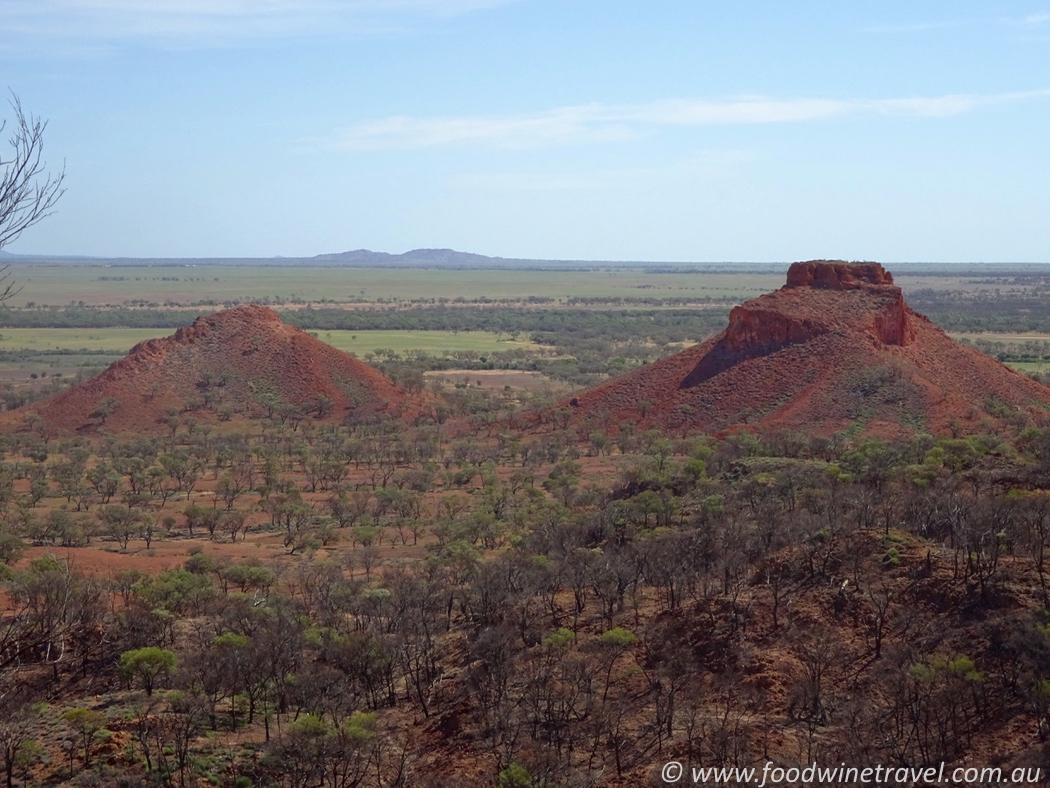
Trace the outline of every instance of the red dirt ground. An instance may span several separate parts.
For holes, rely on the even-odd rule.
[[[269,394],[295,406],[309,403],[321,394],[333,400],[332,418],[381,413],[404,415],[418,410],[419,404],[387,378],[362,362],[285,323],[269,308],[254,305],[237,307],[196,319],[191,326],[179,329],[173,336],[141,342],[125,357],[94,378],[45,401],[2,415],[0,424],[11,425],[21,422],[29,412],[37,412],[52,429],[85,432],[101,428],[114,433],[133,431],[156,432],[169,410],[188,411],[200,421],[215,421],[222,405],[229,405],[235,412],[258,416],[263,412],[262,400]],[[111,396],[120,404],[104,421],[96,412],[100,402]]]
[[[803,429],[809,433],[826,434],[858,424],[868,433],[890,435],[924,429],[939,432],[971,433],[989,429],[1014,414],[1028,414],[1046,420],[1050,390],[974,349],[960,345],[906,305],[900,290],[881,265],[814,261],[791,265],[786,286],[732,309],[728,328],[714,338],[572,399],[569,404],[579,418],[594,419],[612,429],[626,422],[667,431],[724,430],[746,423],[762,429]]]

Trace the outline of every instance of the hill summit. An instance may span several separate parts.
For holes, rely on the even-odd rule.
[[[726,330],[711,339],[574,398],[570,404],[577,415],[613,425],[629,421],[660,429],[717,431],[744,424],[825,434],[853,426],[872,433],[891,434],[917,430],[972,432],[987,429],[1015,414],[1050,405],[1050,390],[972,348],[958,344],[921,315],[908,308],[890,273],[877,263],[847,263],[840,261],[810,261],[791,264],[784,287],[733,308]]]
[[[38,414],[51,428],[80,431],[102,428],[116,432],[132,430],[157,431],[174,412],[207,421],[239,414],[285,418],[292,410],[322,418],[401,412],[409,401],[408,396],[386,377],[354,357],[328,345],[297,328],[283,323],[275,311],[251,304],[196,318],[192,325],[178,329],[173,336],[141,342],[124,357],[97,376],[51,398],[19,410]]]

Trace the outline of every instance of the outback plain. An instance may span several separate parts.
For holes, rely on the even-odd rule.
[[[718,770],[831,766],[986,769],[1027,777],[1050,766],[1050,604],[1044,557],[1050,534],[1050,391],[1041,382],[1050,360],[1049,273],[1034,265],[847,264],[651,266],[593,263],[504,267],[367,267],[292,261],[9,261],[19,292],[0,309],[2,390],[0,679],[10,712],[0,722],[0,766],[9,785],[566,786],[662,785],[665,762]],[[738,784],[742,772],[721,772],[709,784]]]

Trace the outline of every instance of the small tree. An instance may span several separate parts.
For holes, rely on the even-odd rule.
[[[62,718],[76,734],[80,740],[83,750],[84,768],[88,767],[90,763],[90,748],[97,740],[103,738],[102,733],[105,729],[105,717],[101,712],[82,708],[70,710],[64,713]],[[73,774],[73,748],[70,747],[70,774]]]
[[[498,788],[530,788],[535,784],[532,776],[528,769],[518,763],[513,763],[499,773],[497,782]]]
[[[140,680],[147,695],[151,697],[156,680],[171,675],[177,666],[177,658],[173,652],[155,647],[147,647],[124,652],[120,659],[120,671],[123,677],[130,682],[134,679]]]
[[[99,511],[97,516],[107,534],[117,540],[123,550],[126,550],[131,539],[141,535],[142,524],[147,515],[137,510],[112,504],[104,507]]]
[[[104,398],[97,404],[95,409],[90,416],[100,419],[101,424],[105,424],[107,418],[115,413],[120,408],[120,402],[114,397],[110,396]]]
[[[31,736],[38,719],[39,707],[27,706],[9,711],[0,720],[0,762],[5,773],[7,788],[12,788],[15,770],[21,765],[28,765],[38,757],[41,749],[39,745]]]
[[[619,657],[631,649],[638,642],[638,638],[632,631],[617,627],[603,633],[599,640],[601,655],[599,659],[605,671],[605,682],[602,699],[602,703],[606,703],[611,683],[611,679],[614,666]]]

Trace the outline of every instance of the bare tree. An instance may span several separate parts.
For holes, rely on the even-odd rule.
[[[64,168],[56,174],[46,171],[46,164],[42,159],[43,135],[47,122],[33,116],[26,116],[16,95],[12,94],[10,103],[14,113],[14,126],[9,143],[12,150],[8,159],[0,158],[0,165],[3,169],[0,179],[0,249],[14,240],[25,230],[52,213],[52,209],[64,192],[63,183],[65,175]],[[13,295],[12,285],[8,284],[0,294],[0,301]],[[0,126],[0,130],[7,128],[5,120]]]
[[[47,124],[37,117],[25,115],[17,95],[12,93],[10,104],[14,112],[14,123],[9,143],[11,147],[10,159],[0,156],[0,249],[18,237],[25,230],[52,213],[52,209],[64,192],[63,183],[65,175],[64,168],[56,174],[46,171],[46,163],[42,160],[43,134]],[[17,294],[18,290],[10,279],[9,266],[0,266],[0,304]],[[0,123],[0,130],[6,129],[7,120]]]

